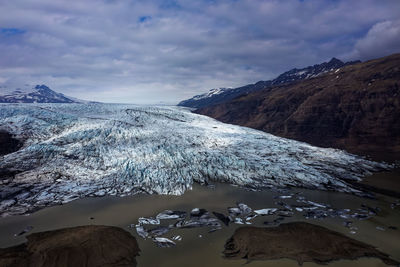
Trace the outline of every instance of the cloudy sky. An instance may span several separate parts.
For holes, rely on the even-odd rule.
[[[0,0],[0,84],[11,86],[27,84],[46,84],[55,90],[77,98],[109,102],[140,103],[173,103],[217,87],[233,87],[273,78],[280,73],[289,69],[319,63],[334,57],[344,60],[365,60],[400,52],[400,0],[214,0],[149,0]]]

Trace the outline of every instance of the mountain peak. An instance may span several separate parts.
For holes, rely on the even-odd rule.
[[[334,57],[327,63],[331,63],[332,65],[332,63],[337,64],[343,64],[345,63],[340,60]]]
[[[42,84],[43,85],[37,85],[33,87],[29,88],[27,85],[23,87],[23,89],[19,88],[12,90],[4,90],[5,92],[0,93],[0,103],[81,103],[86,102],[80,100],[68,97],[60,93],[55,92],[46,85]]]
[[[50,91],[52,91],[49,87],[43,84],[41,85],[37,85],[33,88],[39,90],[41,90],[39,89]]]
[[[359,63],[358,61],[349,62],[345,63],[334,57],[330,61],[302,68],[295,68],[281,74],[277,78],[266,81],[260,81],[254,84],[251,84],[236,88],[230,89],[225,88],[213,89],[206,93],[192,97],[192,98],[182,101],[177,105],[184,106],[195,108],[200,108],[226,102],[239,96],[263,89],[266,87],[276,85],[280,85],[297,82],[303,80],[316,77],[328,72],[333,71],[348,65]]]

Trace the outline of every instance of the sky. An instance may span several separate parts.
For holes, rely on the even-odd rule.
[[[78,98],[97,101],[145,104],[175,104],[182,100],[218,87],[236,87],[274,78],[279,74],[290,69],[303,67],[327,61],[334,57],[344,60],[367,60],[400,52],[400,0],[195,0],[44,0],[0,0],[0,86],[17,87],[26,84],[45,84],[54,90]]]

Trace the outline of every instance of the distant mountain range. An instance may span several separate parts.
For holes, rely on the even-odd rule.
[[[33,87],[25,86],[23,88],[11,89],[4,86],[0,87],[0,103],[89,103],[86,101],[67,96],[63,94],[55,92],[45,85],[37,85]]]
[[[210,116],[223,122],[245,126],[257,129],[280,136],[310,143],[317,146],[341,148],[354,153],[373,156],[378,159],[400,159],[400,54],[395,54],[390,56],[342,67],[336,69],[327,67],[323,68],[327,72],[310,79],[305,79],[310,75],[302,72],[313,68],[307,68],[300,71],[290,71],[291,75],[286,73],[285,77],[296,77],[301,75],[303,79],[297,82],[277,84],[265,87],[259,90],[216,105],[196,109],[196,113]]]
[[[330,71],[334,71],[345,66],[360,63],[360,61],[343,62],[333,57],[329,62],[318,64],[300,69],[295,68],[283,73],[273,80],[264,81],[260,81],[254,84],[251,84],[236,88],[224,88],[212,89],[208,92],[180,102],[177,106],[183,106],[195,108],[200,108],[222,103],[227,102],[239,96],[251,93],[265,88],[270,86],[279,85],[290,83],[319,76]]]

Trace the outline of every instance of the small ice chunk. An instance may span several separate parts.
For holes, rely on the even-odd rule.
[[[190,212],[190,216],[193,217],[198,217],[202,216],[207,213],[207,210],[198,208],[195,208]]]
[[[160,224],[160,220],[159,219],[149,218],[141,217],[138,219],[138,223],[141,225],[145,224],[158,225]]]
[[[235,218],[234,221],[235,224],[244,224],[242,219],[240,218]]]
[[[28,226],[24,228],[21,232],[14,234],[15,237],[20,236],[29,232],[33,229],[33,226]]]
[[[148,231],[149,235],[154,236],[160,236],[165,234],[169,232],[170,230],[170,228],[168,227],[160,226],[158,227],[157,227]]]
[[[233,216],[237,216],[241,214],[241,210],[239,208],[233,207],[232,207],[228,208],[228,210],[229,214]]]
[[[182,239],[183,238],[179,235],[175,235],[177,236],[173,236],[172,239],[173,240],[177,241],[181,241]]]
[[[157,245],[158,246],[162,248],[167,248],[171,247],[176,246],[176,243],[173,241],[167,238],[159,237],[155,237],[153,240]]]
[[[194,217],[189,220],[183,222],[181,227],[184,228],[204,227],[206,226],[213,227],[221,227],[221,225],[217,219],[215,218],[210,217],[208,213],[205,214],[199,217]]]
[[[325,208],[329,207],[328,206],[323,204],[311,201],[310,202],[309,200],[305,202],[316,207]]]
[[[288,211],[280,210],[277,215],[281,217],[292,217],[294,213],[292,211]]]
[[[146,239],[148,237],[148,233],[144,228],[142,225],[136,225],[136,231],[138,235],[144,239]]]
[[[237,206],[238,206],[240,210],[243,215],[246,215],[252,212],[252,209],[247,205],[243,203],[238,203]]]
[[[166,210],[160,213],[156,216],[156,219],[160,220],[167,219],[182,219],[186,217],[186,212],[182,211],[178,211]]]
[[[246,221],[249,221],[253,219],[259,215],[257,214],[254,214],[250,215],[246,217]]]
[[[254,211],[256,214],[264,216],[265,215],[271,215],[275,213],[278,209],[276,208],[267,208],[263,209],[255,210]]]

